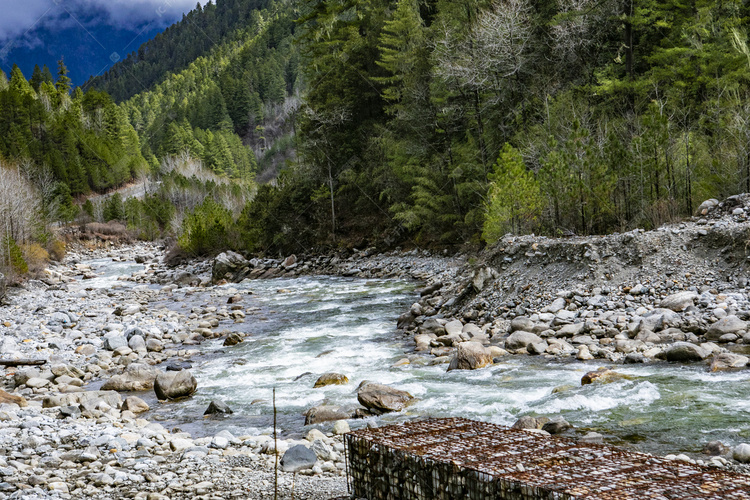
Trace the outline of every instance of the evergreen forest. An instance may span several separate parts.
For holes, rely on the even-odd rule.
[[[36,194],[43,221],[121,220],[143,238],[171,238],[187,255],[210,254],[229,248],[247,253],[275,255],[346,247],[390,249],[400,245],[451,248],[492,244],[505,234],[587,235],[654,227],[692,214],[701,201],[750,191],[750,7],[743,1],[665,0],[218,0],[189,12],[182,20],[80,88],[72,89],[63,60],[55,70],[37,67],[28,80],[16,66],[10,75],[0,74],[0,152],[4,177],[15,176]],[[135,181],[149,186],[134,199],[107,194]],[[6,231],[3,238],[22,244],[40,231]],[[12,213],[0,200],[0,214]]]

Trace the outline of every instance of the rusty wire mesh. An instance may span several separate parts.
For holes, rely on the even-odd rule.
[[[492,424],[460,418],[431,419],[352,432],[346,435],[349,486],[353,496],[375,500],[450,500],[454,499],[555,500],[581,499],[590,500],[631,500],[725,499],[750,500],[750,476],[742,475],[601,445],[583,444]]]

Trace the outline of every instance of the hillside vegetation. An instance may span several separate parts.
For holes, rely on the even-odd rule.
[[[92,219],[123,218],[143,237],[171,236],[185,253],[206,254],[229,248],[246,252],[282,254],[345,246],[390,248],[402,244],[447,247],[492,243],[506,233],[597,234],[658,225],[691,213],[705,198],[721,198],[750,189],[750,51],[747,32],[749,8],[741,1],[563,0],[365,0],[301,1],[219,0],[195,11],[82,89],[70,90],[63,64],[55,81],[49,71],[36,71],[29,82],[15,68],[9,79],[0,76],[0,154],[35,186],[53,220],[70,220],[77,212],[71,198],[114,188],[139,176],[150,179],[149,208],[115,199],[107,210],[89,203],[83,213]],[[191,200],[172,210],[164,208],[174,199]],[[118,104],[94,86],[111,92]]]

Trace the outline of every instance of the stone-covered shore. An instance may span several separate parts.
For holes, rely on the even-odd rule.
[[[231,301],[224,297],[216,306],[181,314],[153,304],[169,298],[176,286],[208,285],[208,263],[193,263],[181,269],[166,269],[161,263],[161,251],[152,245],[140,244],[89,251],[82,247],[70,251],[64,263],[51,267],[43,279],[27,281],[22,288],[10,289],[6,304],[0,307],[0,361],[44,361],[40,366],[4,366],[3,390],[0,394],[0,498],[137,498],[141,499],[176,498],[273,498],[276,455],[272,436],[234,436],[225,430],[209,437],[197,438],[139,417],[149,406],[134,391],[152,391],[157,378],[180,372],[168,370],[180,367],[200,352],[200,341],[222,335],[214,329],[219,320],[245,321],[245,312],[239,297]],[[304,440],[278,440],[279,459],[293,445],[303,444],[315,451],[313,463],[296,474],[279,469],[279,498],[328,499],[346,494],[342,436],[312,429]],[[140,261],[146,268],[112,287],[87,288],[88,280],[97,279],[95,271],[80,262],[97,257],[119,262]],[[339,424],[336,430],[339,434],[348,428]]]
[[[404,366],[418,358],[453,369],[479,369],[513,355],[573,359],[592,368],[608,365],[612,377],[621,363],[679,362],[704,363],[707,370],[746,370],[750,315],[746,250],[750,232],[748,196],[742,195],[722,203],[707,203],[698,217],[651,231],[638,230],[604,237],[545,238],[508,236],[478,255],[435,255],[420,249],[377,253],[372,249],[321,256],[289,256],[284,259],[248,259],[228,252],[214,260],[189,262],[172,268],[163,265],[162,250],[148,243],[92,250],[74,246],[63,263],[51,266],[44,277],[8,291],[7,304],[0,307],[0,360],[43,360],[42,366],[4,366],[4,391],[0,396],[0,498],[272,498],[276,452],[269,436],[235,436],[225,431],[200,439],[138,417],[148,405],[131,391],[153,390],[155,380],[199,354],[202,340],[226,336],[228,342],[242,341],[217,329],[220,321],[249,322],[252,313],[230,287],[217,288],[217,303],[182,314],[156,304],[169,299],[176,288],[203,288],[228,281],[322,274],[368,278],[408,278],[421,282],[418,300],[398,318],[398,330],[413,341],[414,351],[404,352]],[[332,498],[346,495],[342,433],[348,427],[339,421],[335,434],[311,431],[305,440],[279,441],[279,457],[298,443],[315,452],[298,474],[282,471],[279,476],[281,498]],[[87,287],[97,273],[80,262],[97,257],[117,262],[137,261],[146,267],[128,277],[125,286]],[[731,449],[712,442],[705,464],[745,471],[738,462],[750,462],[750,446],[741,444]],[[543,419],[526,419],[518,426],[553,429]],[[190,379],[179,391],[191,392]]]

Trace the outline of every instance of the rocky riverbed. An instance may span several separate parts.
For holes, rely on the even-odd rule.
[[[214,260],[165,267],[160,248],[147,244],[91,249],[74,246],[63,263],[51,266],[43,278],[8,291],[7,304],[0,308],[0,361],[22,363],[4,368],[4,390],[0,395],[0,498],[271,498],[276,460],[285,458],[278,480],[282,498],[329,498],[346,495],[342,434],[349,429],[344,417],[366,417],[392,411],[407,413],[413,395],[387,385],[363,382],[356,392],[362,408],[354,411],[323,405],[308,411],[308,422],[331,420],[323,430],[300,428],[295,439],[282,439],[275,448],[269,432],[245,434],[224,429],[199,437],[143,415],[157,416],[184,403],[196,389],[191,363],[205,355],[205,341],[234,345],[244,342],[243,324],[269,312],[247,304],[250,291],[221,283],[276,278],[292,279],[321,274],[361,278],[398,278],[421,282],[417,300],[398,319],[398,329],[408,346],[389,370],[435,369],[481,373],[516,357],[582,364],[584,383],[602,384],[626,378],[624,365],[703,364],[708,372],[742,372],[748,364],[750,301],[748,290],[746,245],[750,235],[750,200],[744,195],[705,204],[696,218],[647,232],[637,231],[603,237],[544,238],[508,236],[478,256],[437,256],[418,249],[380,254],[371,249],[324,256],[289,256],[284,259],[248,259],[229,252]],[[708,465],[744,470],[740,463],[750,461],[750,446],[739,442],[729,445],[706,443]],[[525,416],[516,425],[543,432],[571,433],[564,420]],[[348,378],[335,371],[317,379],[316,385],[348,383]],[[217,399],[207,417],[220,419],[227,406]],[[199,291],[212,291],[208,302],[189,302]],[[183,309],[167,306],[177,301],[193,304]],[[586,433],[584,440],[602,440],[602,435]],[[677,453],[675,459],[697,460]]]
[[[300,444],[314,452],[292,462],[292,454],[280,465],[279,483],[280,498],[330,498],[346,494],[342,433],[348,429],[344,421],[326,435],[314,428],[302,440],[278,440],[277,446],[270,435],[235,435],[225,430],[202,438],[139,417],[150,409],[140,391],[176,399],[159,405],[180,405],[179,397],[191,395],[196,383],[186,368],[199,352],[202,340],[222,335],[212,328],[221,320],[244,321],[243,307],[225,303],[185,314],[154,306],[192,278],[185,278],[184,271],[165,270],[159,263],[162,254],[150,244],[92,251],[70,251],[65,263],[49,269],[44,280],[32,280],[9,293],[8,304],[0,308],[1,360],[22,364],[4,368],[4,391],[0,392],[0,498],[273,498],[276,457],[283,459],[288,449]],[[211,405],[214,412],[228,411],[220,400]],[[206,268],[205,264],[190,265],[193,274]],[[118,275],[130,276],[127,280],[113,280]],[[23,365],[39,361],[39,366]],[[149,283],[170,282],[164,286]]]

